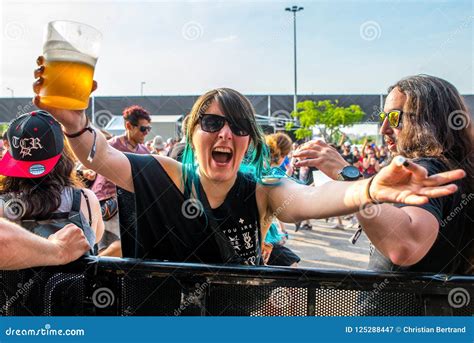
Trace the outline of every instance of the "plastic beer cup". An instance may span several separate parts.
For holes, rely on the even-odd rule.
[[[46,29],[43,50],[43,55],[45,59],[45,69],[43,74],[44,82],[40,94],[42,103],[49,106],[64,109],[79,110],[88,108],[89,98],[92,88],[94,69],[97,61],[102,35],[98,30],[88,25],[69,21],[54,21],[49,23]]]

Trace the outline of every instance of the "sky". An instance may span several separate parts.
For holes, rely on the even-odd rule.
[[[198,95],[217,87],[232,87],[246,94],[292,94],[294,89],[293,58],[293,15],[284,8],[295,4],[305,8],[297,14],[298,94],[384,94],[388,86],[405,76],[422,73],[439,76],[451,82],[464,94],[474,94],[473,46],[474,42],[474,16],[472,0],[368,1],[361,0],[301,1],[119,1],[82,0],[62,1],[22,1],[0,0],[0,97],[21,96],[32,96],[31,84],[36,57],[42,53],[43,29],[49,21],[61,19],[78,21],[94,26],[103,33],[103,40],[95,74],[99,86],[96,96],[140,95],[142,81],[145,95]]]

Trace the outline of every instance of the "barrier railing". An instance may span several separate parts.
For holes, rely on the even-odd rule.
[[[425,315],[470,316],[474,314],[474,277],[419,274],[380,273],[356,271],[210,265],[200,264],[166,263],[126,259],[87,257],[66,266],[28,269],[20,271],[0,271],[0,315],[106,315],[119,316],[142,315],[176,316],[181,315],[214,316],[225,315],[248,316],[416,316]]]

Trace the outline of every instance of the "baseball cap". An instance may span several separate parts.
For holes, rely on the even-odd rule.
[[[347,140],[344,144],[344,146],[351,146],[351,143],[348,141]]]
[[[59,123],[46,111],[39,110],[24,114],[18,117],[11,122],[7,131],[7,136],[10,147],[0,162],[0,175],[24,178],[36,178],[44,176],[51,172],[61,156],[64,146],[62,129]]]

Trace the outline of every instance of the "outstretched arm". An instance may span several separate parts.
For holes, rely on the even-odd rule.
[[[383,168],[374,178],[352,182],[330,182],[318,187],[309,187],[301,185],[289,180],[285,180],[278,186],[268,186],[268,202],[271,213],[277,213],[280,220],[290,222],[313,218],[324,218],[342,215],[359,211],[366,205],[374,201],[392,203],[403,203],[413,205],[421,205],[427,203],[430,197],[434,198],[448,195],[458,190],[455,184],[443,185],[465,177],[464,170],[456,170],[428,176],[426,169],[403,158],[395,158],[389,166]]]
[[[90,249],[89,245],[83,233],[82,229],[73,224],[69,224],[51,236],[47,239],[36,235],[15,224],[0,217],[0,245],[2,253],[0,256],[0,270],[13,270],[40,266],[59,265],[66,264],[81,257],[84,253]]]
[[[86,168],[91,169],[107,178],[122,188],[132,192],[134,191],[130,163],[123,153],[111,147],[99,130],[95,130],[97,135],[96,142],[96,151],[95,156],[90,162],[88,159],[93,143],[93,133],[87,131],[75,138],[68,138],[70,144],[77,157],[83,164]],[[44,81],[42,77],[45,69],[43,57],[39,57],[36,63],[40,66],[35,71],[35,76],[36,80],[32,86],[36,95],[34,99],[34,104],[38,107],[47,111],[53,115],[63,126],[66,133],[69,134],[77,133],[86,127],[88,121],[83,110],[79,111],[52,108],[47,106],[42,103],[39,94]],[[93,91],[97,86],[96,82],[94,82]]]

